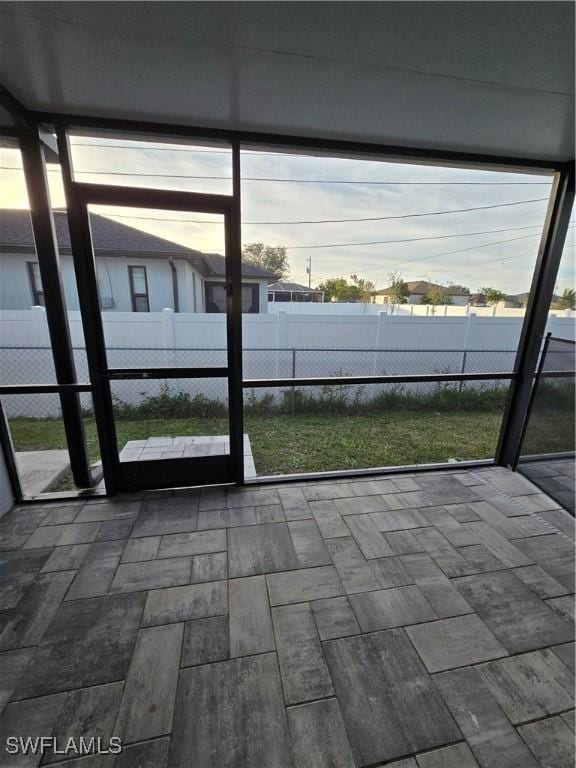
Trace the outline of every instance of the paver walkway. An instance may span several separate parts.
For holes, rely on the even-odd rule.
[[[67,760],[60,755],[45,755],[42,764],[72,768],[355,768],[380,765],[410,768],[572,768],[574,735],[574,582],[573,519],[526,479],[499,468],[468,472],[455,471],[233,489],[217,488],[182,493],[152,493],[118,499],[16,508],[0,520],[0,735],[29,737],[56,735],[60,749],[69,737],[121,738],[123,753]],[[41,755],[9,756],[1,744],[0,766],[38,766]]]

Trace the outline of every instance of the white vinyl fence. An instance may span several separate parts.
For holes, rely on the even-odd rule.
[[[376,314],[304,314],[284,312],[243,316],[244,378],[281,378],[347,375],[371,375],[500,372],[512,370],[523,317],[482,316],[476,313],[457,316],[392,315],[380,311]],[[167,308],[159,313],[103,312],[109,366],[114,367],[197,367],[226,365],[226,335],[225,316],[216,314],[178,314]],[[37,306],[30,310],[0,310],[0,384],[55,383],[55,377],[44,309]],[[55,416],[60,413],[57,395],[12,395],[2,399],[8,416]],[[138,405],[146,395],[158,393],[167,382],[155,381],[118,381],[113,384],[113,394],[127,404]],[[173,392],[182,391],[194,396],[199,393],[214,399],[226,400],[226,381],[213,380],[172,380],[167,384]],[[79,312],[68,312],[79,382],[89,381]],[[548,327],[557,337],[574,339],[574,319],[551,314]],[[90,407],[90,396],[82,395],[83,404]]]

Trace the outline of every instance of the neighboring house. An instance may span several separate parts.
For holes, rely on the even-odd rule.
[[[224,312],[226,304],[224,256],[217,254],[206,254],[93,213],[90,220],[95,251],[100,302],[103,311],[154,312],[167,308],[180,312]],[[25,309],[45,303],[28,210],[0,209],[0,309]],[[242,311],[246,313],[267,313],[268,284],[278,276],[266,270],[243,263],[242,268]],[[54,217],[60,256],[61,275],[67,307],[70,311],[79,309],[66,213],[55,210]]]
[[[268,302],[311,302],[322,303],[324,300],[324,292],[319,290],[313,289],[294,282],[279,281],[269,284],[268,289]]]
[[[487,307],[487,300],[485,294],[480,293],[470,294],[468,304],[473,307]]]
[[[412,281],[406,283],[408,291],[408,295],[405,303],[412,304],[420,304],[422,298],[428,294],[431,289],[435,288],[445,290],[447,287],[425,281]],[[374,303],[379,304],[398,303],[390,287],[376,291],[373,295],[374,297]],[[448,294],[451,300],[454,305],[466,306],[470,297],[470,293],[462,291],[456,290]]]

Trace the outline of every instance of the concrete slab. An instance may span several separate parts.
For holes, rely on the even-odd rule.
[[[15,452],[16,460],[21,486],[25,495],[30,496],[45,492],[69,470],[69,455],[67,450],[47,450],[45,451],[35,451]]]

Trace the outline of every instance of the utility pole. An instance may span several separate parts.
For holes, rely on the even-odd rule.
[[[312,257],[308,256],[306,260],[306,272],[308,276],[308,287],[311,288],[311,277],[312,261]]]

